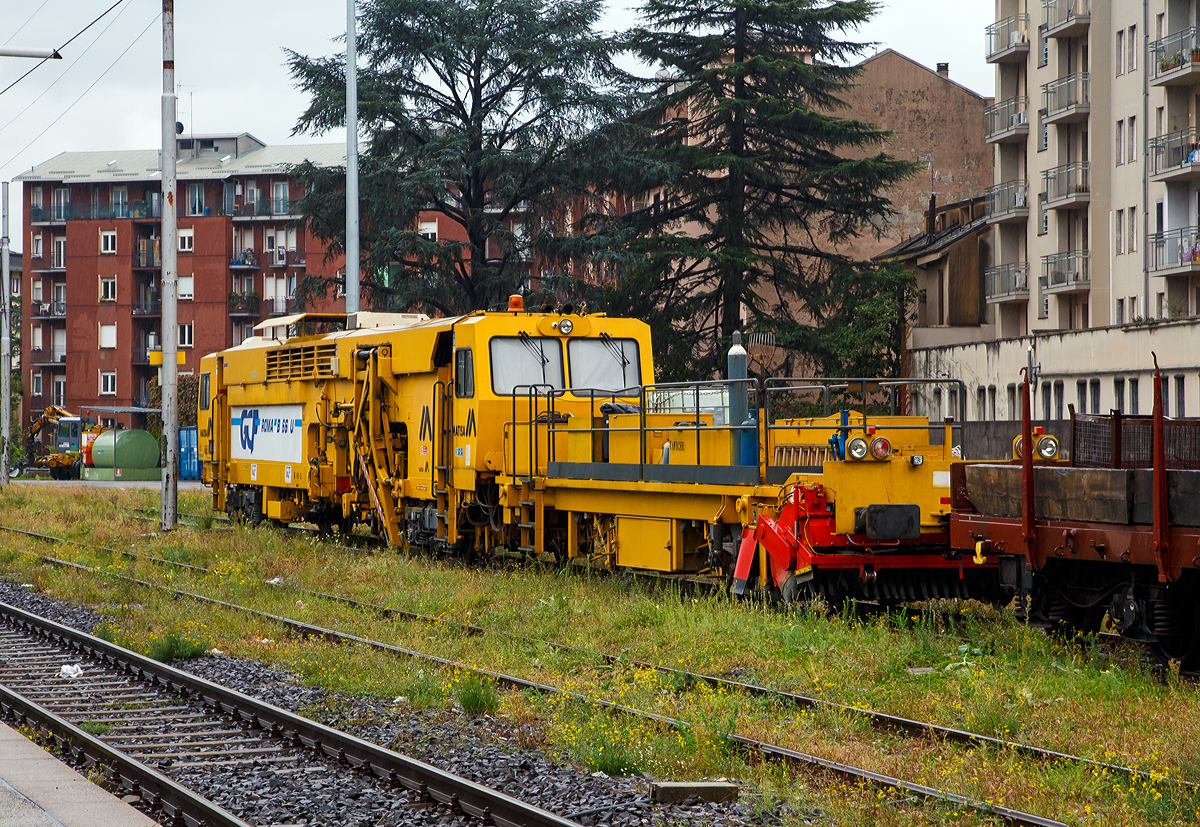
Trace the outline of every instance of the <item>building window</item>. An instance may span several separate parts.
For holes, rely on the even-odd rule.
[[[100,324],[99,348],[104,349],[115,349],[117,346],[117,328],[116,324]]]
[[[1116,165],[1122,165],[1124,162],[1124,146],[1125,124],[1124,119],[1116,121],[1115,136],[1115,161]]]
[[[188,184],[188,216],[200,216],[204,214],[204,186],[202,182],[196,182]]]
[[[65,252],[66,240],[64,236],[55,236],[53,239],[53,245],[52,268],[61,269],[65,268]]]
[[[1047,278],[1043,276],[1039,278],[1039,319],[1046,319],[1049,315],[1049,296],[1047,292]]]
[[[1132,207],[1127,210],[1128,228],[1127,248],[1130,253],[1136,252],[1137,248],[1136,240],[1137,238],[1137,207]]]
[[[126,186],[117,186],[113,188],[111,195],[113,214],[115,218],[129,218],[128,199],[128,191]]]
[[[43,192],[42,187],[38,186],[31,188],[31,207],[35,209],[41,209],[43,206]]]
[[[290,211],[288,182],[284,181],[280,182],[273,182],[272,199],[272,213],[275,215],[288,215]]]
[[[1183,418],[1186,416],[1185,409],[1185,402],[1186,380],[1184,375],[1176,375],[1175,380],[1176,418]]]
[[[178,236],[178,250],[181,252],[193,252],[194,248],[194,229],[179,229]]]
[[[1124,413],[1125,380],[1122,378],[1116,378],[1114,381],[1114,408],[1119,413]]]
[[[1128,50],[1127,69],[1130,73],[1137,71],[1137,62],[1136,58],[1137,54],[1137,25],[1129,26],[1128,41]]]
[[[1125,34],[1124,30],[1118,30],[1115,35],[1116,40],[1115,55],[1115,72],[1116,76],[1121,76],[1124,72],[1124,38]]]
[[[977,417],[978,421],[984,421],[987,419],[986,414],[986,388],[980,385],[977,389]]]
[[[1048,149],[1049,137],[1049,125],[1044,123],[1041,126],[1041,131],[1038,151],[1045,151]],[[1039,114],[1039,119],[1043,116],[1046,110],[1042,110]]]
[[[1161,382],[1162,410],[1165,417],[1170,416],[1170,393],[1169,378],[1164,376]]]
[[[1048,234],[1049,222],[1049,213],[1048,209],[1044,208],[1041,211],[1041,220],[1039,226],[1039,235],[1044,235]]]
[[[178,298],[182,300],[188,300],[193,299],[194,275],[181,276],[178,279]]]
[[[1100,414],[1100,379],[1091,379],[1090,384],[1091,414]]]
[[[34,258],[41,258],[43,255],[42,233],[35,233],[32,237],[32,249],[31,256]]]
[[[1078,409],[1080,413],[1087,413],[1087,401],[1088,397],[1087,392],[1087,384],[1086,380],[1077,380],[1077,391]]]
[[[1008,420],[1014,422],[1017,418],[1017,409],[1016,405],[1017,395],[1017,389],[1015,384],[1011,383],[1007,386]]]
[[[104,302],[112,302],[116,301],[117,295],[117,291],[116,276],[111,277],[102,277],[100,281],[101,283],[101,291],[100,300]]]
[[[1115,255],[1121,255],[1124,251],[1123,231],[1124,225],[1124,210],[1117,210],[1115,214],[1114,227],[1114,239]]]
[[[988,406],[989,420],[995,421],[997,413],[996,407],[997,403],[997,388],[993,385],[988,386]]]
[[[1039,67],[1045,67],[1048,63],[1048,49],[1049,39],[1045,32],[1045,25],[1040,25],[1038,30],[1040,46],[1039,61]]]
[[[69,189],[65,188],[56,188],[53,193],[53,220],[58,221],[65,221],[69,216],[70,209],[69,196]]]
[[[116,231],[102,231],[100,235],[100,250],[101,254],[115,254],[117,246],[117,236]]]
[[[1138,313],[1138,301],[1136,296],[1129,297],[1128,304],[1130,322],[1135,321],[1139,318]]]
[[[1139,380],[1136,378],[1131,378],[1128,383],[1129,387],[1129,413],[1132,415],[1139,415]]]
[[[43,299],[42,281],[39,279],[35,279],[32,283],[31,300],[36,303],[40,303]]]
[[[1051,416],[1051,387],[1049,382],[1044,382],[1042,385],[1043,411],[1043,420],[1050,420]]]
[[[1125,304],[1124,299],[1116,299],[1116,325],[1123,325],[1125,322],[1124,314],[1125,308]]]
[[[1136,117],[1132,116],[1128,120],[1128,139],[1127,143],[1128,149],[1128,162],[1133,164],[1136,160],[1136,149],[1137,145],[1136,136]]]
[[[116,395],[117,375],[115,371],[102,371],[100,374],[100,395]]]
[[[1158,292],[1156,295],[1156,318],[1160,319],[1160,320],[1165,318],[1166,305],[1164,292]]]
[[[193,323],[178,324],[178,329],[179,337],[178,346],[182,348],[189,348],[193,346]]]
[[[1064,382],[1061,380],[1054,382],[1054,401],[1055,419],[1061,420],[1064,419],[1064,403],[1065,389]]]
[[[420,221],[418,233],[421,237],[429,241],[436,241],[438,237],[438,228],[436,219],[431,221]]]
[[[53,390],[52,403],[61,407],[65,407],[66,401],[65,390],[66,392],[66,381],[65,376],[55,376],[53,380]]]
[[[31,375],[31,394],[37,397],[41,397],[43,393],[42,374],[40,371],[34,371]]]

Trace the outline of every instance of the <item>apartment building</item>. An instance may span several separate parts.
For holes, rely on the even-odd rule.
[[[959,377],[968,384],[968,418],[1018,418],[1020,369],[1031,363],[1040,367],[1035,388],[1037,416],[1065,418],[1070,411],[1148,413],[1152,404],[1153,351],[1163,369],[1170,416],[1200,414],[1200,158],[1200,44],[1196,37],[1198,0],[996,0],[996,21],[985,32],[986,58],[996,69],[996,101],[985,113],[986,141],[993,147],[995,184],[987,192],[986,217],[993,230],[991,261],[983,276],[988,319],[984,330],[942,330],[934,347],[927,332],[914,331],[910,356],[914,375]]]
[[[53,402],[75,411],[81,406],[144,407],[157,366],[151,363],[162,344],[161,315],[162,210],[159,150],[133,151],[63,153],[20,175],[25,203],[23,237],[27,286],[21,291],[24,326],[21,350],[25,395],[22,403],[26,421]],[[270,146],[244,133],[178,137],[178,342],[183,357],[180,373],[195,372],[201,356],[242,342],[259,322],[295,311],[297,286],[305,273],[337,277],[344,269],[344,259],[324,262],[324,245],[307,234],[294,207],[300,194],[288,169],[307,159],[318,165],[345,166],[345,145]],[[332,298],[318,310],[336,310],[344,300]],[[114,421],[131,426],[130,414],[118,414]]]

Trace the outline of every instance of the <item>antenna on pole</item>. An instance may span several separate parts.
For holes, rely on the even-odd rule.
[[[356,25],[355,0],[347,0],[346,68],[347,98],[346,133],[346,260],[345,293],[347,314],[358,312],[360,307],[359,284],[359,215],[358,192],[358,146]]]

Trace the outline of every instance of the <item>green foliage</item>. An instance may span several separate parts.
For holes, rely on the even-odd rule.
[[[203,656],[210,647],[209,643],[183,631],[177,630],[171,630],[160,637],[152,638],[146,654],[153,659],[164,663],[168,663],[173,661],[191,659]]]
[[[580,191],[571,161],[595,141],[597,127],[623,119],[631,100],[622,88],[626,76],[611,61],[618,43],[594,31],[604,7],[600,0],[453,0],[432,4],[418,0],[369,0],[360,5],[358,50],[362,64],[358,74],[360,126],[370,143],[359,165],[361,244],[365,261],[364,304],[384,309],[421,310],[450,314],[497,306],[527,282],[530,228],[543,216],[561,214],[566,196]],[[344,125],[345,101],[344,55],[312,58],[289,51],[288,63],[294,80],[312,99],[293,131],[318,134]],[[344,168],[321,168],[307,162],[292,170],[307,191],[299,204],[310,232],[325,241],[330,256],[345,251]],[[422,237],[418,222],[422,213],[438,215],[438,239]],[[324,294],[330,284],[309,278],[297,294],[306,299]]]
[[[499,697],[493,682],[475,675],[467,675],[456,683],[455,688],[456,699],[465,712],[472,715],[487,714],[494,714],[499,707]]]
[[[197,425],[200,378],[198,374],[186,375],[180,374],[177,379],[178,421],[180,427],[189,427]],[[162,408],[162,390],[156,379],[150,383],[148,391],[148,408]],[[146,431],[161,437],[162,427],[162,416],[148,413]]]
[[[838,96],[851,87],[859,69],[841,64],[861,52],[865,45],[838,39],[867,21],[877,6],[869,0],[772,0],[724,0],[700,6],[685,0],[648,0],[642,10],[645,25],[629,35],[630,47],[643,61],[666,68],[656,104],[648,114],[658,127],[645,151],[649,173],[645,188],[664,187],[665,199],[629,215],[629,227],[640,237],[646,256],[628,268],[629,288],[651,279],[656,306],[669,309],[671,347],[684,350],[666,374],[712,375],[722,369],[723,353],[745,310],[750,329],[776,328],[797,347],[829,317],[841,321],[842,337],[855,347],[855,362],[872,362],[874,350],[892,334],[863,318],[879,308],[867,302],[870,285],[847,275],[853,268],[835,246],[869,232],[892,212],[887,191],[915,171],[913,166],[878,150],[888,135],[872,125],[833,115],[845,106]],[[836,310],[847,284],[861,292],[845,311]],[[816,361],[839,346],[803,352]]]
[[[79,728],[85,732],[92,735],[104,735],[109,733],[112,729],[112,724],[101,723],[88,720],[80,723]]]

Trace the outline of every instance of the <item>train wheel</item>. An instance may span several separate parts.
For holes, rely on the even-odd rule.
[[[1156,656],[1164,662],[1179,661],[1183,669],[1194,669],[1200,660],[1200,594],[1194,589],[1189,589],[1155,605],[1154,610],[1154,624],[1158,639],[1152,648]]]

